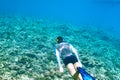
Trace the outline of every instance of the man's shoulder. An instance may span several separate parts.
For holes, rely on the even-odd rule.
[[[56,45],[56,48],[61,47],[67,45],[71,45],[69,43],[63,42],[61,43]]]

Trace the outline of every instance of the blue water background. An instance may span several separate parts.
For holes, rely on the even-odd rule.
[[[120,0],[0,0],[0,14],[11,15],[19,15],[30,16],[34,16],[47,19],[61,22],[65,23],[69,23],[73,25],[82,26],[88,26],[88,27],[92,26],[96,27],[101,28],[104,30],[108,31],[116,37],[119,38],[120,36]]]

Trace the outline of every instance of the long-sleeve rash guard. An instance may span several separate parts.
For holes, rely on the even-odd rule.
[[[70,44],[63,42],[59,44],[56,46],[56,55],[59,67],[59,68],[62,67],[60,60],[60,55],[62,58],[63,59],[64,59],[69,56],[71,55],[75,55],[79,63],[80,63],[80,61],[78,57],[78,54],[75,48]]]

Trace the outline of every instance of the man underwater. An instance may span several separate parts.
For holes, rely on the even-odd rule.
[[[64,42],[64,40],[60,35],[58,38],[57,36],[56,42],[58,43],[56,47],[56,55],[59,67],[60,72],[63,72],[63,68],[60,61],[60,55],[62,58],[63,62],[67,68],[69,72],[73,78],[75,80],[83,80],[81,74],[78,73],[77,70],[78,67],[82,67],[82,65],[78,57],[78,54],[76,50],[71,44]]]
[[[74,80],[95,80],[95,78],[93,77],[82,68],[82,64],[79,59],[78,54],[76,50],[71,44],[64,42],[64,40],[60,35],[58,38],[57,36],[56,43],[57,41],[56,51],[56,55],[59,67],[60,72],[63,72],[63,68],[61,64],[60,57],[62,58],[63,62],[67,68],[69,72]]]

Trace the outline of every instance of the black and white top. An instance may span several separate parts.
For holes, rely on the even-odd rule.
[[[75,55],[79,63],[80,61],[78,57],[78,54],[76,50],[72,45],[68,43],[63,42],[59,44],[57,44],[56,49],[56,55],[59,67],[62,67],[60,60],[60,58],[61,56],[63,60],[64,59],[69,56],[74,55]]]

